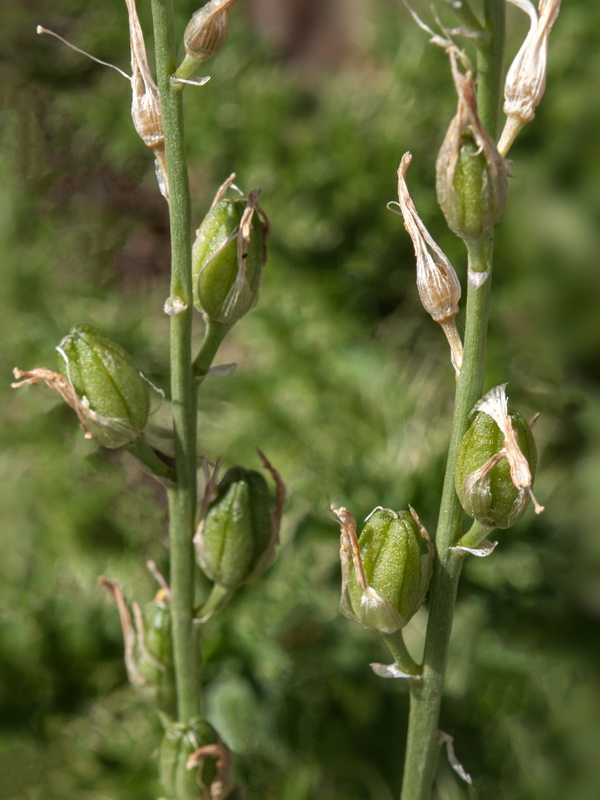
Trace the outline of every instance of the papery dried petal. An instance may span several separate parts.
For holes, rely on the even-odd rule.
[[[450,345],[453,365],[458,373],[462,363],[462,344],[456,326],[454,318],[459,311],[459,302],[461,295],[461,286],[453,266],[431,236],[419,216],[406,183],[406,173],[413,156],[408,152],[403,155],[398,171],[398,203],[405,227],[411,238],[416,258],[417,275],[416,280],[419,297],[424,308],[442,327]]]
[[[211,0],[193,15],[184,32],[184,46],[188,55],[196,61],[203,61],[209,59],[222,49],[226,41],[228,33],[228,10],[235,0]]]
[[[521,128],[535,118],[535,110],[543,96],[546,84],[547,63],[549,35],[560,10],[561,0],[540,0],[537,11],[530,0],[509,0],[527,14],[531,22],[530,29],[520,49],[514,59],[507,73],[504,92],[505,100],[503,109],[507,119],[498,147],[500,152],[505,156]]]
[[[155,155],[157,178],[161,192],[168,200],[168,177],[166,164],[163,121],[159,91],[149,68],[143,35],[136,9],[135,0],[125,0],[127,6],[129,22],[132,74],[131,78],[132,94],[132,108],[131,113],[135,129],[145,145],[153,149]]]

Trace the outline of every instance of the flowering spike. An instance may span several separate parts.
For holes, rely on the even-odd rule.
[[[419,216],[406,184],[406,173],[413,156],[408,152],[403,155],[398,171],[398,202],[405,227],[412,240],[416,258],[417,276],[417,287],[423,307],[442,328],[450,344],[452,364],[458,375],[462,364],[462,345],[455,321],[455,317],[459,310],[458,302],[461,295],[460,283],[453,267],[443,252],[432,238]]]
[[[507,73],[504,92],[505,100],[503,108],[507,118],[498,146],[499,152],[505,156],[523,126],[534,119],[535,111],[543,96],[546,84],[548,45],[550,32],[560,10],[561,0],[539,0],[537,12],[530,0],[508,0],[529,15],[531,23],[529,31],[520,49],[514,59]]]

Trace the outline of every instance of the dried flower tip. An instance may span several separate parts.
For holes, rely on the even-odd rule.
[[[561,0],[539,0],[537,12],[530,0],[509,0],[530,17],[530,29],[521,47],[513,61],[507,73],[504,92],[505,102],[503,108],[507,118],[498,147],[500,153],[505,157],[523,125],[534,119],[536,108],[540,102],[545,91],[547,67],[548,43],[550,32],[559,12]]]
[[[54,37],[76,52],[81,54],[102,65],[115,70],[130,82],[132,89],[132,118],[136,131],[144,144],[154,150],[157,179],[161,193],[168,200],[168,186],[162,115],[158,89],[149,69],[142,32],[135,5],[135,0],[125,0],[128,8],[131,51],[132,74],[131,76],[116,66],[100,59],[73,45],[57,34],[38,25],[36,31],[38,35],[48,34]]]
[[[507,384],[502,384],[491,389],[476,405],[474,410],[484,412],[494,420],[504,435],[504,456],[508,462],[512,481],[517,489],[526,491],[533,503],[536,514],[542,513],[544,509],[536,500],[532,491],[532,475],[529,464],[518,443],[517,433],[514,429],[508,410],[508,403],[505,389]]]
[[[136,130],[144,144],[154,150],[157,179],[160,191],[167,200],[169,196],[162,113],[159,92],[149,68],[143,36],[134,0],[125,0],[128,10],[132,73],[131,79],[132,93],[132,118]]]
[[[406,184],[406,173],[413,156],[408,152],[403,155],[398,171],[398,203],[405,227],[412,240],[416,258],[417,276],[417,288],[423,307],[442,327],[450,345],[452,362],[458,373],[462,363],[462,344],[456,327],[454,318],[459,311],[459,302],[461,294],[461,286],[453,266],[428,232],[417,211]]]
[[[184,46],[187,54],[197,62],[204,61],[212,57],[221,50],[227,40],[229,23],[228,16],[228,10],[235,0],[211,0],[193,15],[184,32]]]
[[[438,201],[449,227],[456,235],[465,240],[476,240],[501,219],[506,203],[508,168],[478,116],[474,82],[470,72],[464,75],[458,69],[454,55],[450,53],[450,62],[458,98],[457,113],[451,122],[439,152],[436,164],[436,185]]]
[[[537,462],[537,452],[530,426],[520,413],[508,407],[504,384],[493,388],[475,405],[473,421],[460,442],[457,454],[455,481],[457,494],[465,511],[488,528],[509,528],[522,516],[531,500],[538,515],[544,508],[537,503],[532,491],[532,484]]]

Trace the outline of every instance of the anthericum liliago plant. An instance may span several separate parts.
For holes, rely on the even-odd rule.
[[[123,632],[127,673],[131,684],[159,715],[164,731],[157,753],[161,784],[169,800],[225,800],[244,796],[232,776],[232,757],[215,729],[202,715],[201,657],[198,640],[204,623],[218,612],[242,585],[257,578],[274,559],[285,495],[281,478],[266,456],[258,450],[259,460],[274,484],[274,498],[262,471],[234,465],[220,478],[220,464],[211,466],[198,454],[196,440],[197,395],[207,375],[227,373],[222,367],[211,368],[220,345],[230,330],[257,303],[267,254],[270,224],[259,202],[259,188],[243,195],[231,176],[221,185],[192,245],[189,188],[183,137],[182,95],[186,86],[201,87],[209,78],[193,78],[199,66],[219,52],[227,38],[229,9],[236,0],[210,0],[195,13],[183,33],[183,58],[178,68],[171,3],[152,0],[156,80],[148,63],[144,38],[134,0],[126,0],[131,48],[131,75],[115,67],[129,81],[132,93],[131,115],[136,132],[154,155],[158,187],[169,207],[171,238],[171,284],[163,309],[170,319],[171,383],[165,390],[151,384],[140,365],[110,336],[88,324],[77,324],[57,345],[57,368],[14,369],[15,386],[42,384],[57,391],[78,417],[84,436],[106,448],[129,451],[165,489],[169,508],[169,577],[164,577],[153,564],[149,565],[158,582],[157,595],[142,604],[127,601],[119,583],[104,576],[99,579],[117,604]],[[171,430],[155,430],[149,421],[153,407],[167,396],[172,410]],[[200,323],[205,335],[198,353],[192,352],[192,326]],[[197,508],[198,472],[203,467],[205,478],[201,502]],[[204,572],[204,581],[196,580],[198,571]],[[199,585],[211,587],[200,594]],[[39,26],[38,33],[52,33]]]
[[[491,556],[497,542],[489,540],[495,530],[510,528],[531,504],[538,515],[543,510],[532,491],[537,459],[532,424],[508,404],[506,383],[484,391],[487,325],[490,298],[494,226],[501,221],[507,200],[507,186],[511,163],[505,159],[521,128],[532,120],[545,88],[548,38],[560,8],[560,0],[540,0],[537,9],[530,0],[482,0],[476,10],[468,0],[449,3],[459,21],[458,28],[431,30],[409,6],[413,19],[446,51],[457,98],[457,110],[441,142],[436,168],[437,200],[451,231],[464,242],[467,259],[465,281],[461,280],[419,216],[408,189],[407,172],[413,156],[404,153],[398,171],[398,202],[388,206],[402,217],[415,250],[417,291],[425,311],[440,325],[448,341],[456,382],[454,412],[437,528],[432,544],[415,511],[376,508],[357,537],[357,523],[346,508],[333,509],[341,526],[342,613],[380,633],[394,660],[390,665],[372,664],[375,673],[383,677],[406,679],[410,687],[410,713],[401,800],[430,800],[439,750],[445,742],[452,767],[471,786],[471,779],[454,754],[451,736],[437,730],[458,581],[465,558]],[[508,70],[504,73],[505,19],[508,2],[530,16],[530,30]],[[414,662],[403,640],[401,631],[421,605],[429,588],[429,609],[422,664]],[[462,340],[455,321],[466,283],[464,336]],[[502,90],[505,122],[498,136]]]

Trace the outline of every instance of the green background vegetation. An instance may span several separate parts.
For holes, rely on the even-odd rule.
[[[404,508],[411,501],[430,530],[435,527],[454,383],[444,338],[417,302],[411,244],[400,220],[384,208],[395,196],[397,163],[405,150],[415,155],[408,180],[423,218],[464,279],[465,257],[436,208],[433,174],[436,153],[456,103],[445,58],[413,24],[397,0],[330,4],[240,2],[233,8],[230,44],[205,70],[213,79],[202,89],[186,91],[187,125],[195,220],[200,221],[218,184],[233,170],[244,190],[259,186],[274,229],[261,302],[229,338],[218,361],[239,363],[235,375],[206,382],[200,401],[200,445],[210,458],[257,467],[256,444],[266,452],[288,483],[289,499],[278,561],[205,629],[207,714],[238,755],[238,769],[252,800],[390,800],[398,795],[408,702],[405,685],[375,677],[367,665],[387,658],[376,636],[339,616],[338,529],[328,515],[329,503],[345,504],[360,519],[376,505]],[[148,557],[166,566],[165,506],[160,490],[129,460],[83,440],[72,413],[44,389],[9,390],[12,367],[54,366],[54,345],[77,322],[93,323],[127,347],[155,383],[167,386],[167,320],[162,311],[168,280],[167,212],[153,177],[152,159],[132,130],[127,81],[34,32],[39,22],[104,59],[128,68],[128,36],[124,3],[80,0],[7,0],[1,36],[0,249],[2,255],[0,501],[2,508],[0,654],[0,797],[7,800],[149,800],[160,795],[153,759],[159,724],[126,683],[117,614],[95,579],[101,573],[122,581],[130,598],[151,599],[155,586],[142,565]],[[600,491],[600,329],[598,324],[600,184],[599,8],[585,0],[568,1],[552,33],[548,90],[536,117],[514,146],[509,205],[497,235],[487,386],[507,381],[512,402],[525,414],[542,411],[536,432],[541,458],[536,493],[547,512],[538,519],[529,510],[489,559],[468,561],[461,583],[441,727],[455,737],[456,752],[484,798],[508,800],[588,800],[600,796]],[[442,757],[438,797],[451,800],[466,796]],[[511,8],[509,52],[513,54],[526,29],[524,18]],[[176,2],[180,31],[195,8],[191,1]],[[407,631],[417,652],[424,620],[419,614]],[[149,30],[148,7],[140,2],[141,23]]]

